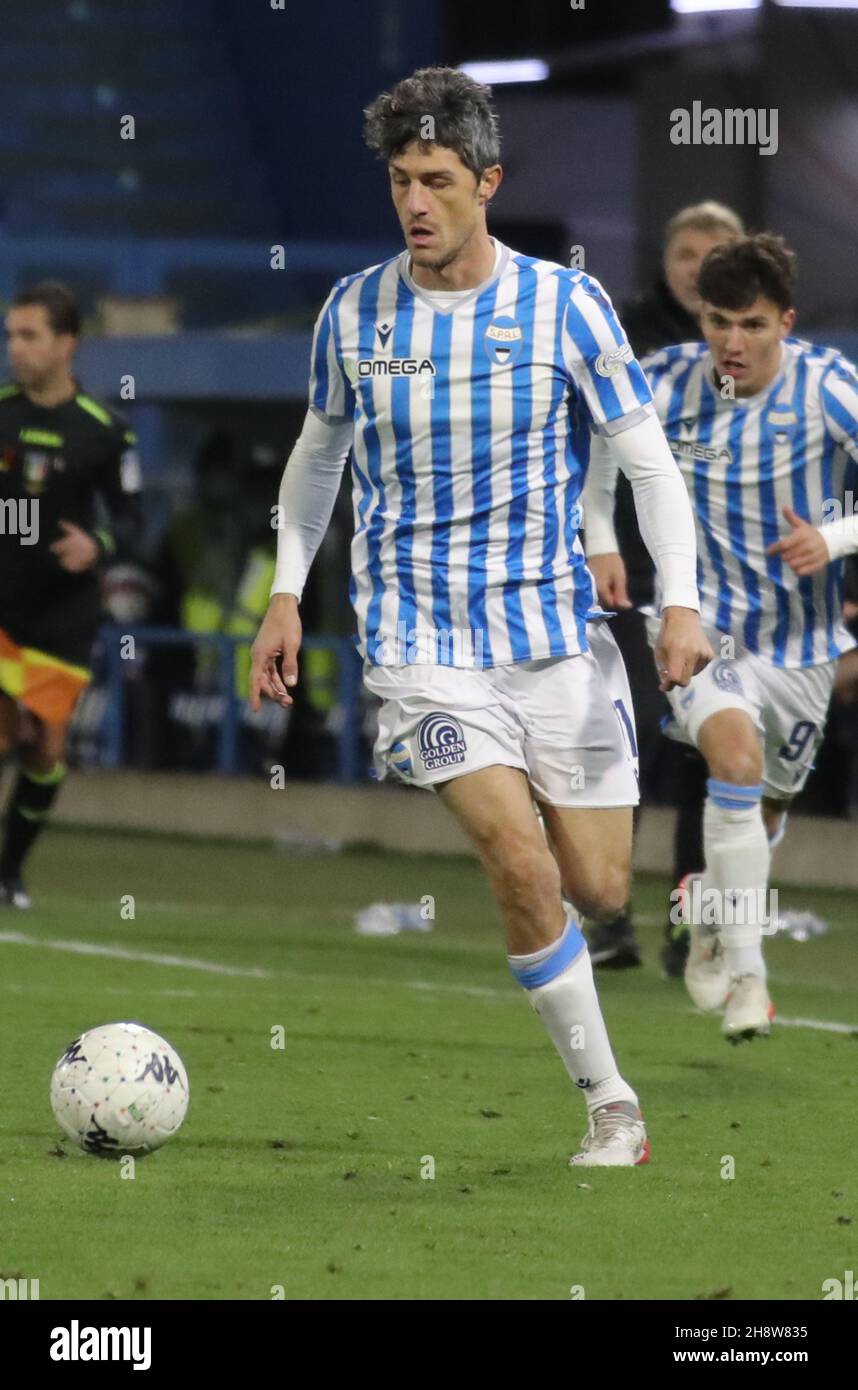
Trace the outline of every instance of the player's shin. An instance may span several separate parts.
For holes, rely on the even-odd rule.
[[[513,975],[526,991],[533,1007],[540,1016],[573,1082],[584,1092],[589,1111],[619,1101],[638,1105],[635,1093],[619,1074],[599,1004],[588,949],[574,917],[570,918],[563,933],[551,946],[529,955],[510,955],[508,959]]]
[[[709,913],[712,925],[719,929],[731,977],[753,974],[765,979],[766,972],[762,952],[762,929],[767,920],[767,895],[770,860],[770,846],[761,812],[761,785],[739,786],[710,778],[707,784],[708,795],[704,811],[704,844],[706,867],[702,882],[702,910]]]

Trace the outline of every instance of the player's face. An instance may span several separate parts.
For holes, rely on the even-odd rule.
[[[459,256],[474,234],[483,224],[484,208],[500,180],[500,166],[485,171],[480,181],[461,161],[457,153],[445,147],[414,141],[390,161],[389,169],[392,197],[414,265],[431,270],[442,270]]]
[[[782,341],[791,331],[795,321],[795,310],[782,311],[776,303],[760,295],[747,309],[735,311],[704,303],[701,312],[701,327],[713,357],[716,377],[719,382],[726,376],[734,380],[736,397],[749,396],[763,389],[775,378],[780,366]]]
[[[15,381],[25,389],[41,387],[68,368],[75,346],[75,340],[72,335],[65,333],[57,334],[52,329],[47,311],[42,305],[27,305],[11,308],[6,316],[5,329],[8,362]]]
[[[701,303],[697,288],[698,273],[703,259],[714,247],[724,242],[728,236],[727,231],[706,231],[689,227],[678,232],[672,237],[665,250],[663,264],[665,279],[672,295],[689,314],[699,315]]]

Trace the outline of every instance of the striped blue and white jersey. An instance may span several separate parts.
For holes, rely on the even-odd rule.
[[[315,324],[309,406],[329,422],[354,420],[352,470],[355,525],[351,590],[362,653],[374,664],[404,665],[413,662],[457,666],[491,666],[587,651],[586,616],[597,604],[578,535],[580,494],[588,466],[591,432],[618,433],[653,411],[651,392],[604,290],[582,271],[522,256],[497,243],[498,259],[489,280],[442,307],[410,279],[408,253],[336,282]]]
[[[768,387],[750,398],[724,399],[714,377],[713,359],[705,344],[691,343],[663,349],[642,360],[668,442],[686,481],[696,518],[701,621],[742,642],[747,649],[779,667],[796,668],[826,663],[856,645],[841,621],[843,561],[835,561],[813,576],[799,578],[779,556],[768,557],[766,547],[790,532],[782,513],[785,505],[816,526],[835,519],[831,504],[842,506],[845,492],[852,491],[858,470],[858,372],[837,350],[789,338],[783,344],[780,373]]]

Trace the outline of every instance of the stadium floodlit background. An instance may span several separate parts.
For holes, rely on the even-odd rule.
[[[383,169],[361,145],[361,108],[420,65],[461,64],[492,85],[502,125],[504,180],[488,228],[519,251],[567,263],[575,246],[619,307],[658,277],[664,224],[683,205],[714,198],[736,209],[751,229],[781,232],[799,255],[798,332],[858,358],[858,3],[561,0],[323,0],[301,5],[265,0],[39,0],[3,0],[0,102],[0,300],[43,278],[64,280],[80,294],[86,323],[76,371],[87,392],[123,411],[140,439],[146,523],[140,554],[104,573],[105,624],[93,684],[78,709],[61,809],[34,857],[26,946],[3,916],[4,1025],[28,1043],[13,1107],[0,1121],[17,1214],[0,1245],[0,1267],[42,1273],[43,1297],[265,1297],[280,1284],[288,1297],[565,1297],[580,1284],[591,1298],[631,1297],[651,1277],[655,1297],[817,1297],[821,1280],[849,1266],[847,1189],[842,1128],[821,1164],[819,1212],[798,1168],[783,1172],[764,1238],[735,1262],[741,1202],[766,1213],[765,1168],[813,1127],[823,1083],[796,1088],[796,1073],[825,1069],[838,1107],[855,1070],[839,1060],[854,1027],[854,824],[858,814],[858,706],[839,701],[781,873],[791,907],[812,910],[829,928],[818,940],[772,942],[783,1011],[832,1027],[782,1030],[765,1056],[724,1058],[655,965],[667,891],[670,779],[649,789],[663,809],[643,818],[636,857],[646,970],[607,981],[604,1006],[620,1050],[643,1075],[664,1167],[652,1170],[655,1210],[647,1215],[631,1181],[612,1182],[618,1229],[634,1226],[636,1254],[596,1225],[593,1214],[532,1156],[579,1133],[564,1087],[506,978],[495,915],[475,865],[415,793],[375,786],[369,770],[374,711],[361,693],[347,594],[351,501],[345,484],[301,609],[307,637],[295,710],[247,708],[248,648],[266,606],[276,551],[271,515],[284,462],[304,418],[312,322],[333,281],[402,249]],[[174,1038],[188,1064],[194,1101],[184,1134],[155,1161],[137,1200],[157,1206],[161,1180],[186,1193],[174,1234],[138,1221],[132,1246],[90,1259],[75,1235],[94,1205],[119,1220],[97,1164],[69,1209],[55,1187],[44,1077],[69,1036],[128,1013]],[[777,146],[673,144],[670,112],[695,106],[775,110]],[[388,940],[355,934],[354,914],[372,902],[432,899],[431,931]],[[746,1143],[755,1175],[746,1187],[710,1181],[711,1236],[702,1238],[699,1189],[682,1174]],[[774,1240],[790,1201],[806,1207],[808,1249]],[[786,1106],[760,1140],[738,1137],[780,1086]],[[545,1197],[525,1247],[514,1234],[533,1181]],[[256,1065],[253,1106],[243,1110],[240,1090]],[[268,1028],[285,1025],[283,1056],[268,1046]],[[421,1183],[424,1156],[436,1155],[439,1178]],[[202,1194],[224,1196],[216,1229]],[[120,634],[135,635],[134,660],[120,656]],[[64,1232],[47,1254],[51,1213]]]
[[[265,606],[275,548],[270,514],[284,460],[304,417],[311,325],[333,279],[396,253],[400,238],[381,169],[362,145],[360,111],[372,95],[421,64],[485,61],[503,123],[505,181],[491,212],[493,231],[519,250],[568,264],[573,246],[619,305],[652,282],[659,263],[663,226],[677,207],[711,197],[731,205],[756,229],[771,227],[786,235],[800,255],[799,330],[858,355],[858,266],[851,255],[858,153],[857,63],[852,45],[858,13],[770,4],[564,3],[407,5],[390,0],[297,7],[196,0],[148,5],[46,0],[35,34],[29,5],[11,0],[4,6],[5,79],[0,94],[0,297],[43,277],[64,279],[80,293],[87,322],[77,370],[86,388],[126,412],[141,442],[147,530],[137,565],[106,574],[106,611],[119,623],[240,637],[254,632]],[[151,639],[133,665],[101,656],[99,679],[79,707],[74,743],[80,765],[222,770],[260,775],[280,760],[292,776],[366,780],[371,722],[340,673],[352,624],[346,594],[351,508],[346,485],[304,603],[305,631],[330,645],[309,652],[294,717],[272,706],[255,718],[243,704],[248,664],[213,640],[194,648]],[[776,154],[745,146],[671,144],[670,111],[708,105],[777,109]],[[838,720],[807,796],[816,810],[858,813],[857,737],[851,720]]]

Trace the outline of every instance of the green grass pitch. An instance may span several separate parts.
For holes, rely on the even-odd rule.
[[[776,1025],[772,1038],[730,1049],[716,1020],[693,1014],[681,984],[662,981],[656,964],[666,883],[642,877],[634,890],[647,961],[643,969],[599,976],[603,1006],[622,1070],[640,1092],[654,1149],[651,1165],[634,1170],[571,1171],[565,1163],[584,1130],[584,1105],[506,968],[497,916],[476,863],[356,851],[333,857],[286,855],[266,847],[54,830],[40,847],[33,868],[34,910],[0,914],[0,1033],[3,1079],[0,1113],[0,1277],[39,1278],[42,1299],[271,1299],[280,1286],[286,1299],[569,1299],[574,1287],[588,1299],[820,1299],[823,1280],[858,1266],[858,1175],[853,1148],[858,1095],[858,971],[854,895],[783,889],[780,906],[811,906],[830,921],[829,934],[805,944],[779,939],[768,944],[773,996],[783,1016],[855,1025],[843,1033]],[[181,1133],[123,1180],[117,1163],[87,1157],[59,1139],[47,1099],[51,1068],[66,1043],[83,1029],[123,1018],[137,1019],[170,1038],[189,1067],[192,1105]],[[432,933],[371,940],[353,932],[353,911],[373,900],[413,900],[435,898],[437,921]],[[31,944],[83,942],[137,953],[180,956],[246,975]],[[135,899],[135,919],[122,919],[120,898]],[[285,1029],[285,1048],[270,1046],[276,1027]]]

